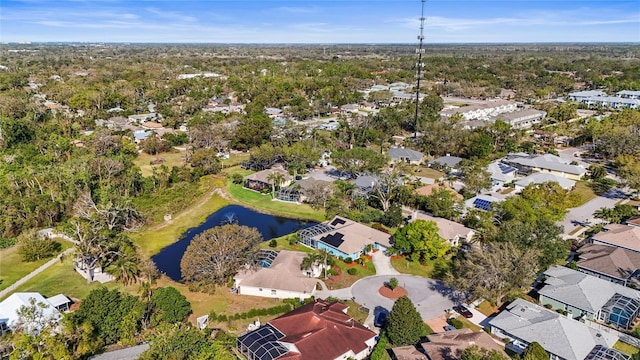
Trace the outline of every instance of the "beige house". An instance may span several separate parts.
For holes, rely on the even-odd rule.
[[[319,271],[315,271],[311,274],[300,269],[301,264],[306,254],[302,252],[282,250],[268,267],[262,267],[257,270],[249,269],[241,271],[234,277],[235,285],[240,295],[248,295],[272,298],[294,298],[305,299],[314,295],[318,280],[312,277],[314,275],[319,275]]]
[[[640,227],[617,224],[610,224],[605,226],[605,231],[598,233],[592,237],[593,244],[599,244],[617,247],[637,252],[640,252]]]
[[[475,233],[472,229],[468,228],[461,224],[443,218],[433,217],[422,212],[414,212],[412,218],[412,222],[418,219],[435,222],[438,228],[438,235],[447,241],[452,246],[458,246],[462,243],[470,243]]]

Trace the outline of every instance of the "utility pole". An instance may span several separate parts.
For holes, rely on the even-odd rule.
[[[414,121],[414,139],[417,139],[419,108],[420,83],[422,76],[422,68],[424,67],[424,63],[422,61],[422,56],[425,52],[423,46],[424,34],[423,36],[425,18],[424,15],[424,5],[427,0],[421,0],[420,32],[418,36],[419,43],[419,47],[415,50],[418,55],[418,61],[416,64],[417,72],[416,76],[417,80],[416,93],[415,116]]]

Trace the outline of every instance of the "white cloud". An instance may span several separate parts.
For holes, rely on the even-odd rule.
[[[197,18],[179,13],[177,12],[160,10],[155,8],[148,8],[145,10],[161,18],[177,21],[190,22],[196,22]]]

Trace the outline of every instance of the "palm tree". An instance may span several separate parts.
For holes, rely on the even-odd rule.
[[[269,174],[268,173],[267,180],[271,183],[272,187],[272,198],[276,197],[275,196],[275,192],[276,188],[279,188],[282,183],[283,183],[285,179],[283,174],[279,172],[273,172]]]
[[[129,248],[123,251],[111,264],[105,268],[106,272],[115,277],[117,281],[121,281],[126,286],[135,283],[137,283],[140,271],[138,266],[139,260],[135,252],[135,249]]]

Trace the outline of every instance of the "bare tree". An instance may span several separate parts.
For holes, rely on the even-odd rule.
[[[326,208],[326,203],[331,197],[334,194],[335,190],[333,183],[325,181],[313,181],[308,188],[304,189],[304,194],[308,202],[314,207],[319,207]]]
[[[388,172],[383,172],[375,176],[376,179],[373,188],[373,196],[377,198],[380,202],[385,212],[389,209],[392,201],[396,193],[397,188],[401,186],[402,184],[398,173],[394,171]]]

